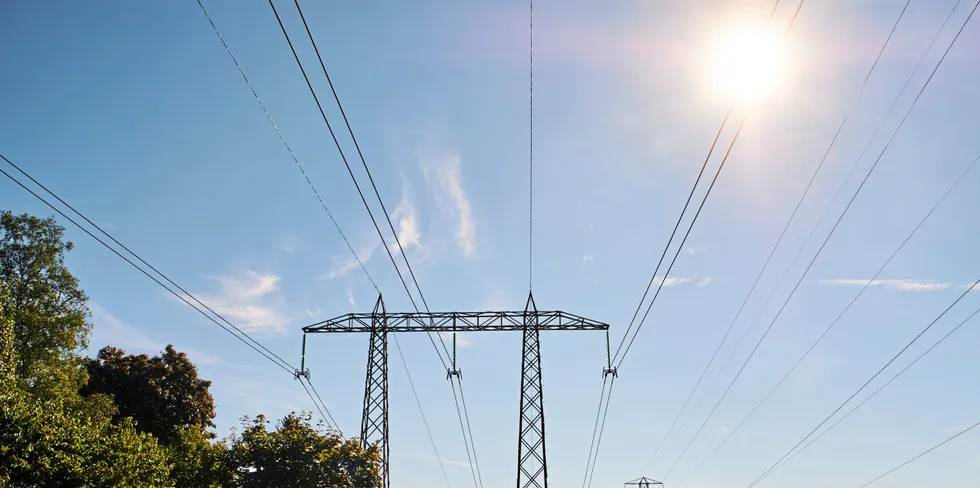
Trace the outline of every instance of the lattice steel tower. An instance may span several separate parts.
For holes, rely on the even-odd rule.
[[[523,334],[518,446],[517,488],[548,488],[545,434],[545,419],[540,348],[540,332],[559,330],[608,330],[608,324],[560,311],[538,311],[530,292],[524,311],[459,312],[429,313],[387,313],[380,295],[372,313],[353,313],[316,323],[303,328],[304,333],[370,333],[361,430],[361,444],[367,446],[378,443],[382,456],[382,488],[390,487],[389,457],[388,388],[388,370],[387,337],[388,333],[415,332],[439,333],[444,332],[519,331]]]

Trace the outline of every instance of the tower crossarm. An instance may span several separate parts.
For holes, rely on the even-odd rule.
[[[386,332],[436,332],[505,331],[523,331],[525,323],[524,319],[528,312],[522,311],[488,311],[490,312],[386,313]],[[537,318],[538,330],[593,330],[604,331],[609,329],[609,324],[561,311],[531,311]],[[372,313],[351,313],[303,327],[304,333],[339,333],[372,332],[372,320],[377,319],[377,315]]]

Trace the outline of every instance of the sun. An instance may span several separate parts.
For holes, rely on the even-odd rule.
[[[784,37],[765,24],[750,24],[746,23],[729,29],[725,34],[718,37],[709,58],[709,67],[713,88],[734,102],[745,103],[758,102],[778,92],[786,78],[787,58],[783,41]]]

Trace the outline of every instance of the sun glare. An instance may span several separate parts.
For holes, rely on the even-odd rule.
[[[718,38],[710,61],[714,87],[724,96],[734,101],[743,103],[756,102],[769,97],[778,90],[785,77],[787,61],[783,43],[783,37],[765,25],[741,25]]]

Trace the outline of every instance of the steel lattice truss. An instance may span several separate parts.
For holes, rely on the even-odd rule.
[[[361,443],[364,448],[377,443],[382,455],[382,488],[387,488],[389,484],[389,476],[388,413],[388,348],[385,313],[383,302],[379,299],[375,307],[370,336],[361,431]]]
[[[304,333],[369,333],[370,337],[361,430],[361,441],[364,447],[378,443],[382,456],[382,488],[390,487],[388,428],[388,377],[387,334],[397,332],[437,332],[518,331],[523,333],[521,391],[519,418],[517,488],[548,488],[545,440],[545,421],[541,373],[540,331],[575,330],[608,331],[608,324],[560,311],[538,311],[530,293],[524,311],[510,311],[422,313],[387,313],[380,295],[372,313],[352,313],[303,327]],[[459,374],[453,369],[449,374]]]
[[[518,450],[518,467],[517,488],[539,487],[548,487],[545,437],[545,424],[541,370],[539,318],[533,298],[530,294],[523,315],[522,368]]]
[[[624,487],[625,486],[636,486],[639,488],[654,488],[663,486],[662,482],[644,477],[625,483]]]
[[[489,311],[487,312],[395,313],[384,313],[388,332],[432,332],[475,331],[523,331],[525,327],[525,311]],[[305,333],[372,333],[373,323],[377,315],[373,313],[352,313],[303,327]],[[535,311],[538,330],[609,330],[606,324],[562,311]]]

